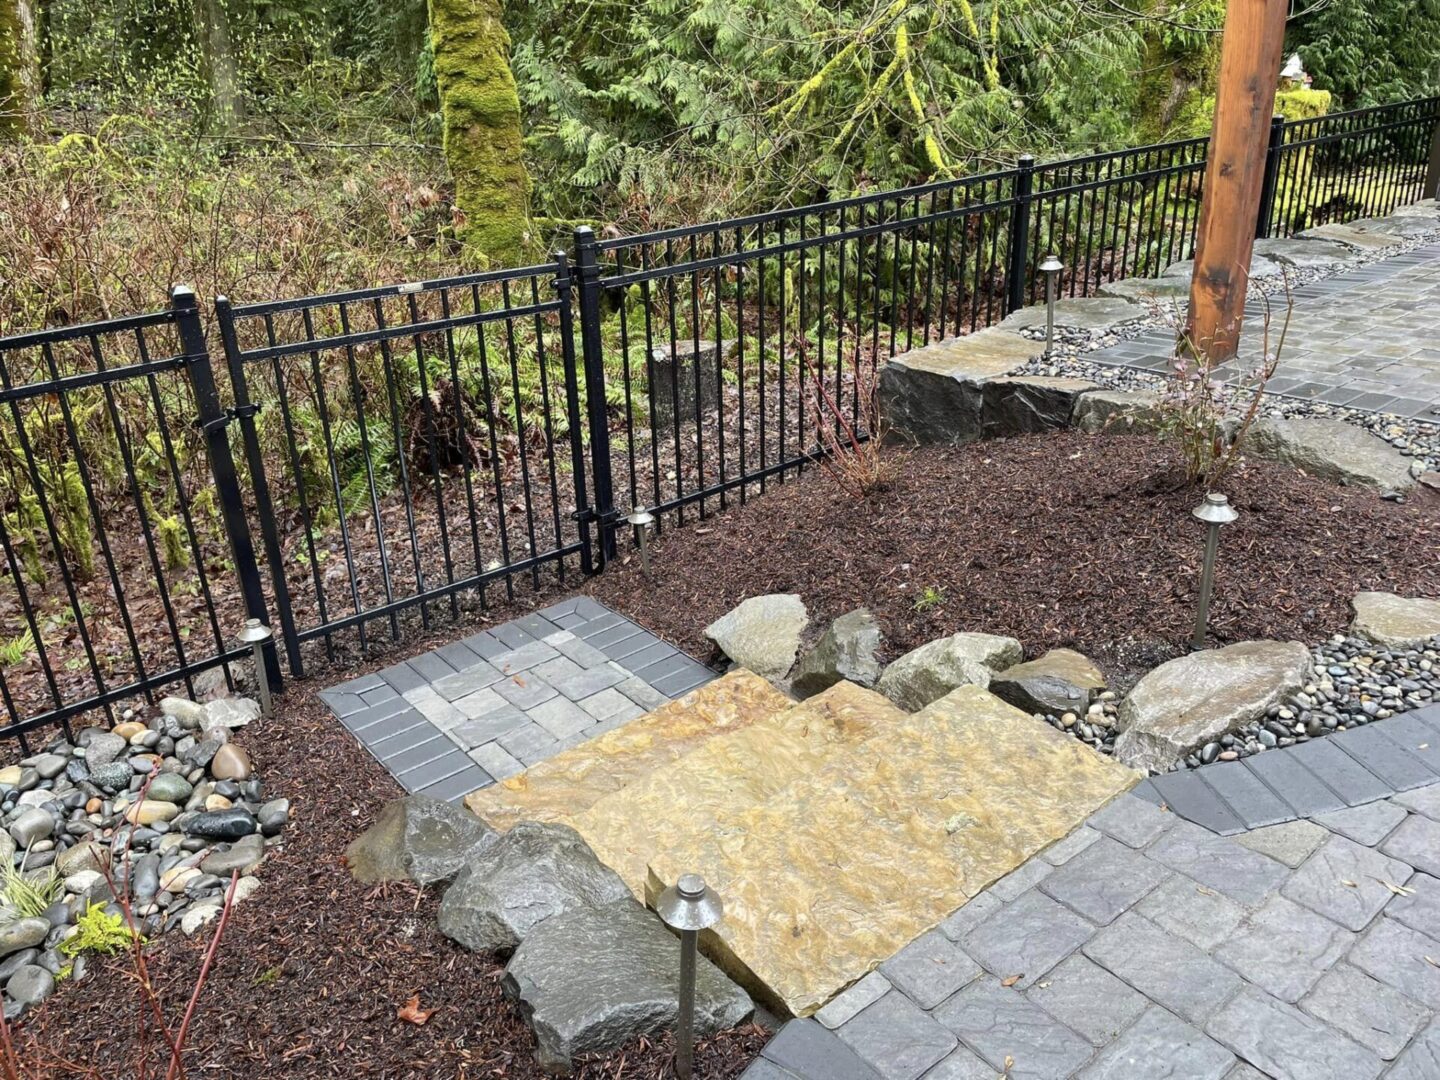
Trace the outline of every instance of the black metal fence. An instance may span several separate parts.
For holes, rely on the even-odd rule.
[[[274,625],[280,634],[269,677],[303,674],[310,653],[334,659],[343,641],[366,649],[379,635],[398,641],[412,616],[424,627],[551,576],[594,572],[615,554],[624,513],[644,505],[676,524],[781,484],[844,438],[868,437],[877,369],[896,354],[991,325],[1040,294],[1039,260],[1052,251],[1066,264],[1062,291],[1080,297],[1117,278],[1154,275],[1193,254],[1208,143],[1195,139],[1014,169],[710,224],[600,241],[586,228],[548,265],[298,299],[215,306],[213,351],[193,295],[178,289],[168,311],[0,339],[0,603],[10,627],[0,645],[0,698],[23,745],[27,731],[202,677],[231,679],[232,638],[246,616]],[[1439,98],[1272,125],[1257,235],[1286,236],[1315,225],[1383,214],[1434,191],[1440,176]]]

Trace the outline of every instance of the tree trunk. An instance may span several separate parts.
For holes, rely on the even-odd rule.
[[[34,0],[0,0],[0,138],[16,137],[28,130],[39,104],[40,76]]]
[[[237,69],[224,0],[193,0],[193,16],[196,40],[200,48],[203,69],[211,94],[211,118],[216,129],[222,132],[231,131],[244,117],[244,104],[240,93]]]
[[[435,70],[442,111],[446,158],[456,186],[456,202],[465,219],[462,236],[488,267],[518,266],[523,257],[528,226],[529,179],[524,165],[520,110],[515,80],[509,64],[510,40],[502,22],[499,0],[429,0],[431,33],[435,56]]]

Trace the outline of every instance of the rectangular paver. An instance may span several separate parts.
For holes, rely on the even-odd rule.
[[[1245,828],[1245,823],[1212,786],[1207,783],[1202,770],[1181,769],[1152,779],[1155,788],[1175,813],[1215,833],[1228,836]]]
[[[970,984],[933,1012],[934,1017],[997,1071],[1019,1077],[1067,1076],[1086,1062],[1094,1052],[1091,1043],[1016,990],[1002,986],[998,980],[983,978]]]
[[[836,1029],[836,1034],[862,1058],[889,1080],[915,1080],[956,1048],[958,1039],[953,1034],[899,991],[892,991]]]
[[[1389,885],[1403,886],[1413,874],[1412,867],[1335,834],[1324,843],[1286,883],[1282,891],[1284,896],[1353,931],[1362,930],[1394,894]]]
[[[1391,788],[1338,746],[1331,744],[1331,738],[1324,738],[1287,748],[1286,752],[1302,763],[1319,779],[1345,801],[1347,805],[1356,805],[1390,795]]]
[[[1087,1067],[1077,1074],[1077,1080],[1137,1080],[1142,1077],[1164,1077],[1168,1080],[1222,1080],[1236,1060],[1233,1054],[1196,1028],[1158,1006],[1151,1006],[1138,1021],[1118,1038]]]
[[[1249,907],[1258,906],[1285,881],[1287,870],[1282,864],[1240,846],[1232,841],[1217,837],[1189,822],[1181,822],[1160,837],[1145,851],[1149,857]]]
[[[1242,983],[1238,976],[1190,943],[1132,912],[1124,915],[1094,936],[1084,947],[1085,955],[1146,996],[1193,1023],[1202,1024],[1233,996]]]
[[[1337,1029],[1386,1060],[1396,1057],[1430,1018],[1428,1011],[1398,991],[1343,963],[1337,966],[1322,978],[1300,1004],[1304,1011]]]
[[[1165,867],[1111,838],[1105,836],[1055,869],[1038,886],[1042,891],[1096,924],[1106,926],[1171,874]]]
[[[1429,784],[1440,782],[1440,777],[1420,758],[1412,754],[1386,734],[1384,721],[1335,733],[1328,738],[1386,784],[1390,792],[1407,790]]]
[[[1242,760],[1241,764],[1271,789],[1301,816],[1312,816],[1341,809],[1347,806],[1348,802],[1316,776],[1291,749],[1266,752],[1250,756]]]
[[[1207,1034],[1277,1080],[1373,1080],[1384,1065],[1379,1057],[1322,1022],[1252,987],[1246,987],[1204,1027]]]
[[[1242,821],[1247,830],[1292,820],[1298,813],[1241,762],[1216,763],[1196,772],[1218,793],[1228,806]]]

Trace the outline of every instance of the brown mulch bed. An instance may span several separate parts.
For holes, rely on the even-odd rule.
[[[515,1007],[501,998],[499,961],[466,952],[442,936],[434,925],[440,890],[356,885],[341,862],[343,850],[401,789],[329,713],[313,692],[336,680],[334,671],[289,689],[276,719],[256,721],[239,733],[269,791],[292,798],[292,818],[282,850],[270,855],[258,873],[264,885],[254,898],[235,908],[198,1009],[185,1061],[190,1078],[485,1078],[536,1080],[545,1075],[533,1059],[534,1040]],[[130,964],[124,958],[104,962],[84,982],[61,987],[18,1040],[21,1060],[34,1069],[33,1077],[137,1078],[138,1012]],[[202,960],[209,929],[192,940],[172,932],[147,949],[151,975],[172,1026],[177,1028]],[[673,1041],[668,1034],[586,1062],[575,1074],[586,1080],[646,1080],[670,1075]],[[765,1043],[762,1029],[747,1026],[700,1043],[696,1075],[721,1080],[737,1076]],[[414,994],[433,1015],[420,1027],[397,1018],[397,1012]],[[168,1062],[153,1026],[148,1041],[151,1076],[163,1076]]]
[[[1121,681],[1189,648],[1205,531],[1189,514],[1201,492],[1180,482],[1170,450],[1148,436],[1057,434],[989,441],[961,448],[913,450],[887,487],[858,502],[818,469],[743,507],[665,535],[654,547],[655,584],[648,585],[633,564],[593,580],[586,590],[702,658],[712,651],[702,628],[749,595],[797,592],[807,605],[815,635],[834,617],[863,604],[882,624],[887,660],[944,634],[967,630],[1015,636],[1031,654],[1056,646],[1079,648]],[[1241,518],[1223,530],[1210,625],[1214,645],[1254,638],[1320,640],[1348,625],[1350,597],[1360,589],[1384,589],[1412,595],[1440,596],[1440,499],[1423,489],[1403,505],[1385,501],[1368,491],[1335,486],[1279,464],[1243,462],[1223,483]],[[928,587],[944,599],[916,606]]]

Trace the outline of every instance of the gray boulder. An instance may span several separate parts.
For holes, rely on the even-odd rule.
[[[1155,432],[1162,423],[1161,398],[1158,393],[1147,391],[1123,391],[1096,389],[1078,395],[1070,423],[1079,430],[1092,434],[1101,432],[1125,434]]]
[[[113,762],[124,753],[128,745],[126,740],[109,732],[103,732],[92,737],[86,745],[85,760],[92,773],[96,767]]]
[[[226,697],[213,699],[205,707],[205,719],[202,725],[207,728],[218,727],[230,729],[246,726],[261,715],[260,705],[255,700],[244,697]]]
[[[1440,635],[1440,600],[1421,598],[1407,598],[1386,592],[1360,592],[1351,600],[1355,615],[1351,625],[1351,634],[1389,648],[1404,649],[1425,647],[1433,637]]]
[[[894,434],[915,443],[959,445],[982,438],[983,385],[987,380],[1005,375],[1043,353],[1045,345],[1000,328],[990,328],[962,337],[945,340],[897,356],[881,369],[878,394],[880,409]]]
[[[1144,318],[1148,312],[1126,298],[1113,296],[1100,297],[1058,299],[1055,305],[1055,326],[1091,331],[1097,334],[1105,332],[1118,325]],[[1048,320],[1047,304],[1039,303],[1022,308],[1006,317],[999,325],[1002,329],[1016,331],[1026,329],[1046,327]]]
[[[1068,426],[1078,398],[1086,392],[1097,388],[1095,383],[1077,378],[1042,376],[1000,378],[988,381],[983,385],[982,420],[982,435],[987,438],[1013,436],[1063,428]]]
[[[1311,475],[1345,485],[1368,487],[1385,494],[1398,494],[1409,490],[1416,482],[1409,469],[1410,462],[1386,441],[1354,425],[1341,420],[1314,418],[1287,420],[1264,418],[1251,425],[1243,447],[1248,454],[1301,468]]]
[[[1361,255],[1353,249],[1342,244],[1317,238],[1264,238],[1254,241],[1254,250],[1268,259],[1296,269],[1316,269],[1349,264],[1359,261]]]
[[[37,964],[28,964],[20,967],[6,982],[5,989],[8,996],[23,1007],[32,1007],[43,1002],[55,991],[55,981],[52,973]]]
[[[1252,641],[1189,654],[1161,665],[1140,679],[1120,705],[1116,726],[1121,733],[1115,743],[1114,758],[1134,768],[1161,771],[1199,747],[1265,715],[1270,706],[1282,704],[1314,676],[1310,651],[1298,642]]]
[[[0,925],[0,958],[24,949],[39,946],[45,939],[51,928],[49,921],[39,917],[30,917],[17,919]]]
[[[735,664],[767,679],[782,679],[793,666],[808,618],[804,604],[797,594],[774,594],[749,598],[706,628],[705,635]]]
[[[930,642],[902,656],[886,667],[877,684],[878,691],[902,709],[913,712],[921,709],[960,686],[971,684],[987,688],[996,672],[1013,666],[1023,660],[1023,649],[1015,638],[979,633],[958,633],[949,637]]]
[[[472,856],[447,888],[438,912],[438,927],[446,936],[473,951],[511,951],[536,927],[547,919],[582,906],[593,906],[629,897],[631,891],[615,873],[600,862],[579,834],[566,825],[525,821],[518,823],[507,833]]]
[[[878,624],[867,609],[860,608],[836,618],[817,644],[798,662],[790,687],[799,698],[812,696],[843,680],[872,688],[880,676],[881,668],[877,655],[881,642],[881,634]]]
[[[353,877],[363,883],[390,880],[408,880],[424,885],[451,879],[477,850],[495,842],[498,834],[476,816],[450,803],[422,795],[412,795],[393,801],[383,808],[373,825],[347,847],[345,857]]]
[[[1106,689],[1105,677],[1088,658],[1075,651],[1061,648],[1051,650],[1035,660],[1019,664],[1003,671],[990,680],[989,690],[999,698],[1027,712],[1062,715],[1066,712],[1085,713],[1094,695]]]
[[[673,1028],[678,1010],[679,941],[657,918],[629,897],[596,907],[580,907],[542,922],[520,945],[507,965],[503,986],[506,996],[517,1002],[536,1035],[538,1063],[551,1072],[569,1072],[575,1055],[615,1050],[636,1037]],[[695,1029],[699,1037],[741,1024],[754,1010],[748,996],[702,956],[697,969]]]

